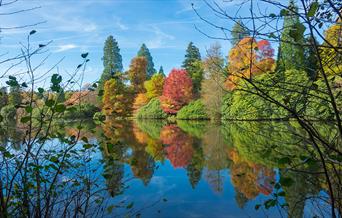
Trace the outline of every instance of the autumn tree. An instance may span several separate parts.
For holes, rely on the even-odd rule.
[[[146,93],[138,93],[135,98],[133,104],[133,113],[136,113],[138,110],[149,102],[149,100],[146,95]]]
[[[193,95],[192,92],[192,81],[188,74],[186,70],[173,69],[165,80],[163,90],[163,94],[160,98],[161,104],[162,109],[167,113],[171,114],[175,114],[185,105],[191,101]]]
[[[278,52],[277,69],[278,71],[282,71],[292,69],[304,69],[304,52],[303,48],[304,42],[304,34],[305,28],[299,19],[298,10],[295,4],[294,0],[291,0],[287,9],[283,11],[284,18],[283,31],[281,35],[281,40]]]
[[[162,74],[158,73],[153,75],[150,80],[144,82],[144,87],[146,91],[146,95],[148,99],[150,99],[161,96],[163,91],[164,80],[164,76]]]
[[[98,84],[98,90],[103,90],[103,87],[106,81],[114,77],[115,72],[122,72],[123,68],[122,61],[122,57],[120,53],[120,49],[118,45],[118,43],[110,34],[106,40],[104,45],[103,54],[103,59],[102,57],[104,69]]]
[[[125,87],[123,83],[119,81],[114,79],[110,79],[105,83],[104,88],[104,94],[102,100],[103,105],[102,110],[103,112],[106,116],[123,117],[127,116],[129,111],[127,108],[128,102],[127,104],[128,99],[125,95]]]
[[[144,88],[144,83],[147,77],[146,73],[147,65],[147,61],[145,57],[136,57],[132,59],[129,69],[128,74],[128,76],[135,93],[141,93],[145,91]]]
[[[154,68],[153,58],[152,57],[149,50],[145,44],[143,43],[140,49],[137,54],[138,57],[145,57],[146,61],[147,59],[147,63],[146,74],[148,79],[152,77],[152,75],[156,73],[156,70]]]
[[[208,50],[207,55],[203,62],[205,76],[202,82],[202,88],[201,95],[203,102],[206,107],[208,115],[213,119],[219,119],[221,115],[222,100],[225,93],[224,86],[225,77],[225,73],[224,58],[222,57],[221,48],[220,44],[216,43],[211,46]]]
[[[231,40],[230,40],[232,45],[234,46],[242,39],[248,36],[249,36],[249,32],[247,28],[245,26],[241,21],[237,21],[234,25],[231,31]]]
[[[226,86],[229,90],[233,90],[236,86],[240,78],[245,78],[249,79],[253,76],[261,74],[266,72],[273,71],[275,66],[275,62],[273,58],[274,52],[270,44],[267,40],[262,40],[258,42],[253,38],[249,37],[246,37],[239,42],[234,48],[232,48],[229,54],[228,59],[229,67],[228,65],[229,76],[226,81]]]
[[[333,25],[326,30],[324,34],[326,42],[323,43],[324,46],[327,46],[322,48],[321,54],[323,67],[324,67],[324,71],[329,75],[336,75],[341,74],[342,64],[342,41],[341,37],[342,33],[342,23],[341,21],[334,25]]]
[[[193,43],[194,42],[190,42],[187,48],[184,61],[183,62],[182,66],[188,73],[192,80],[193,86],[193,91],[195,95],[199,95],[201,88],[201,82],[203,78],[203,68],[201,62],[201,56],[199,50]]]

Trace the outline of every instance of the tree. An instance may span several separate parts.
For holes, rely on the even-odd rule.
[[[182,107],[190,102],[193,96],[192,91],[192,81],[188,74],[186,70],[173,69],[165,80],[163,90],[163,94],[160,98],[161,104],[162,109],[167,113],[172,114],[176,114]]]
[[[111,36],[112,35],[108,36],[105,42],[103,52],[103,59],[102,57],[104,69],[98,84],[98,90],[103,90],[104,83],[108,80],[114,77],[115,73],[124,71],[123,70],[122,59],[122,57],[120,53],[120,49],[118,45],[118,42]]]
[[[218,43],[214,44],[208,49],[207,56],[203,62],[204,70],[205,74],[204,78],[202,82],[202,86],[201,97],[205,106],[206,106],[207,112],[211,119],[220,119],[221,115],[222,100],[225,93],[224,87],[225,75],[225,71],[224,60],[221,53],[221,47]]]
[[[129,69],[128,74],[131,84],[133,87],[135,93],[141,93],[145,91],[144,88],[144,83],[147,77],[146,73],[147,65],[147,61],[145,57],[136,57],[132,59]]]
[[[305,69],[307,72],[310,79],[314,81],[315,80],[316,80],[319,67],[319,61],[315,50],[313,45],[318,44],[318,43],[315,38],[311,37],[309,37],[305,39],[305,44],[308,46],[305,46],[304,51],[304,59]]]
[[[154,68],[153,58],[152,57],[149,50],[144,43],[143,43],[140,49],[137,54],[138,57],[145,57],[147,61],[147,67],[146,71],[147,77],[148,79],[152,77],[152,75],[156,73],[156,70]]]
[[[326,30],[324,34],[326,42],[322,43],[327,47],[323,47],[321,53],[323,68],[327,75],[336,75],[340,74],[342,67],[342,48],[341,50],[342,44],[341,36],[342,34],[342,23],[341,21],[334,25],[333,25]],[[329,43],[330,45],[327,44]]]
[[[188,73],[192,80],[193,86],[193,91],[195,95],[199,95],[201,88],[201,82],[203,78],[203,68],[201,62],[201,56],[199,50],[193,43],[194,42],[190,42],[187,48],[184,61],[182,66]]]
[[[162,75],[163,77],[167,77],[166,76],[165,74],[162,66],[161,65],[158,73]]]
[[[19,86],[11,86],[10,89],[10,91],[8,95],[8,104],[14,106],[19,106],[21,103],[22,102],[21,89]]]
[[[127,116],[128,115],[127,104],[127,99],[128,99],[125,95],[125,87],[123,83],[114,79],[110,79],[105,83],[104,88],[104,93],[102,101],[103,105],[102,111],[106,116],[123,117]]]
[[[305,29],[304,25],[300,22],[298,14],[297,15],[298,10],[295,5],[294,0],[290,0],[288,8],[284,14],[284,18],[283,31],[281,35],[281,40],[278,53],[277,67],[277,71],[282,71],[292,69],[304,69],[304,53],[303,49],[304,41],[304,33]]]
[[[146,95],[145,93],[141,93],[137,94],[134,100],[133,107],[133,113],[135,113],[142,107],[146,105],[149,101],[149,100]]]
[[[8,104],[8,98],[7,89],[5,87],[1,87],[0,90],[0,109]]]
[[[229,54],[228,59],[229,67],[228,65],[229,76],[226,82],[226,87],[230,90],[234,90],[238,82],[241,78],[250,79],[254,76],[261,74],[266,72],[273,71],[275,66],[275,62],[273,58],[274,52],[270,44],[267,40],[262,40],[258,42],[253,38],[249,37],[246,37],[239,42],[234,48],[232,48]]]
[[[148,99],[150,99],[161,96],[163,91],[164,80],[164,76],[162,74],[158,73],[153,75],[150,80],[144,82],[144,87],[146,91],[146,95]]]
[[[232,46],[234,46],[242,39],[248,36],[249,36],[249,31],[241,21],[237,21],[234,25],[231,31],[231,35],[232,37],[230,41],[231,41]]]

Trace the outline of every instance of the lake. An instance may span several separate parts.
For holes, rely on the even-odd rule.
[[[330,208],[318,198],[326,196],[326,186],[322,181],[321,176],[306,174],[285,169],[282,162],[284,158],[289,156],[294,160],[305,155],[304,143],[293,133],[298,132],[296,123],[274,122],[229,122],[221,124],[215,124],[208,121],[179,121],[172,123],[162,120],[145,120],[123,121],[108,120],[101,124],[97,125],[91,122],[82,122],[82,129],[77,122],[69,123],[56,127],[54,131],[64,135],[75,135],[81,129],[79,137],[96,145],[88,155],[87,164],[82,168],[84,172],[72,171],[59,177],[60,182],[70,182],[86,175],[94,180],[94,187],[90,189],[95,193],[92,197],[94,204],[90,204],[88,215],[96,217],[312,217],[318,214],[322,215],[326,214],[325,208]],[[291,184],[282,183],[282,188],[278,182],[281,176],[291,179]],[[51,149],[60,146],[60,141],[55,139],[51,141]],[[275,205],[264,206],[264,203],[276,199]],[[71,192],[66,190],[62,195],[67,197]],[[86,143],[79,143],[80,149]],[[16,149],[21,149],[18,143]],[[319,169],[310,169],[314,172]]]

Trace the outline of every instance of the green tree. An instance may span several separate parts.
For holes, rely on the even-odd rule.
[[[224,59],[221,52],[221,46],[217,43],[209,47],[207,56],[203,62],[205,77],[202,82],[202,86],[201,95],[204,105],[206,106],[207,112],[211,119],[215,120],[220,119],[221,115],[221,111],[223,96],[225,95],[226,91],[223,89],[225,80],[225,74]]]
[[[118,45],[118,43],[110,34],[106,40],[104,45],[103,54],[103,59],[102,57],[104,69],[100,79],[99,81],[98,90],[103,90],[104,85],[106,81],[114,77],[115,73],[124,71],[123,70],[122,59],[122,57],[120,53],[120,49]]]
[[[318,44],[318,43],[315,38],[309,37],[305,39],[305,43],[309,46],[305,46],[304,50],[304,54],[305,60],[304,58],[305,68],[306,70],[310,79],[312,80],[316,80],[319,67],[319,61],[314,47],[315,43]]]
[[[154,68],[153,58],[152,57],[149,50],[145,44],[143,43],[140,49],[137,54],[138,57],[145,57],[147,61],[147,72],[146,70],[147,75],[147,79],[149,79],[153,76],[152,75],[156,73],[156,70]]]
[[[281,71],[293,69],[304,69],[305,64],[304,63],[304,52],[303,48],[304,42],[304,34],[305,28],[303,24],[301,24],[299,17],[297,13],[298,9],[295,4],[294,0],[290,0],[289,7],[288,5],[288,10],[284,9],[282,13],[284,17],[283,31],[281,37],[281,42],[279,48],[278,55],[277,70]]]
[[[249,36],[249,31],[241,21],[237,21],[234,25],[231,31],[231,39],[230,39],[232,46],[234,46],[242,39],[248,36]]]
[[[20,105],[22,101],[21,90],[19,86],[12,86],[11,85],[10,90],[8,97],[8,101],[9,105],[16,106]]]
[[[188,73],[192,80],[193,86],[193,91],[195,95],[195,96],[199,94],[201,89],[201,84],[203,77],[203,68],[201,62],[201,57],[199,49],[192,43],[194,42],[190,42],[187,48],[184,61],[182,66]]]
[[[165,74],[162,66],[161,65],[158,73],[162,75],[163,77],[167,77],[166,76]]]
[[[7,91],[5,87],[1,87],[0,90],[0,109],[6,105],[7,105],[8,101],[8,96]]]

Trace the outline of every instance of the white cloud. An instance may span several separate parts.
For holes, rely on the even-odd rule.
[[[152,26],[152,31],[155,35],[155,39],[154,37],[153,39],[148,41],[146,44],[149,48],[153,49],[160,48],[171,47],[169,46],[164,46],[168,43],[165,42],[168,40],[173,40],[176,38],[172,35],[168,34],[164,32],[156,26]]]
[[[78,46],[74,44],[63,44],[65,45],[60,45],[56,47],[58,48],[54,51],[57,52],[61,52],[73,49],[78,48]]]
[[[128,30],[129,29],[126,25],[122,23],[121,18],[114,18],[114,26],[120,29],[121,30]]]

